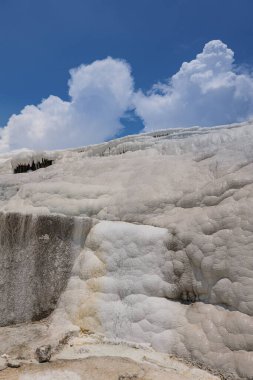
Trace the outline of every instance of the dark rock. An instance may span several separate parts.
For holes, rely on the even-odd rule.
[[[37,359],[39,363],[49,362],[51,358],[51,354],[52,348],[51,350],[51,345],[45,345],[37,348],[35,353],[36,355],[36,359]]]
[[[19,368],[21,365],[19,361],[15,360],[9,359],[7,363],[7,366],[11,368]]]

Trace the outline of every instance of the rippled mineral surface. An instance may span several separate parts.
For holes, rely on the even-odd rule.
[[[230,379],[253,379],[253,126],[252,122],[235,125],[212,128],[175,129],[127,137],[102,144],[71,150],[51,152],[17,152],[0,156],[0,327],[0,354],[29,357],[39,343],[49,342],[55,350],[67,335],[98,334],[114,342],[129,342],[148,345],[150,349],[192,362]],[[43,162],[53,163],[43,168]],[[46,318],[46,322],[34,322]],[[40,168],[30,172],[31,167]]]

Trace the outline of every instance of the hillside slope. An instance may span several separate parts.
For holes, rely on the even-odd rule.
[[[36,271],[32,269],[29,281],[21,280],[34,252],[44,252],[40,262],[44,262],[47,250],[44,245],[71,257],[72,271],[60,264],[64,279],[62,287],[47,304],[42,302],[41,308],[46,316],[54,309],[50,317],[49,333],[52,344],[69,331],[79,330],[100,333],[112,339],[150,343],[154,349],[200,363],[211,369],[217,369],[226,376],[237,379],[249,379],[253,377],[253,143],[253,123],[202,129],[198,128],[164,131],[128,137],[93,146],[57,152],[18,152],[0,157],[0,188],[1,236],[0,259],[6,276],[12,276],[12,297],[17,300],[21,284],[23,300],[29,297],[30,284],[37,280]],[[26,230],[24,221],[26,215],[36,219],[58,217],[63,225],[66,218],[72,220],[70,236],[66,240],[55,227],[41,233],[35,221],[21,253],[17,260],[17,242],[11,239],[12,232],[6,221],[13,212],[18,216],[16,235],[21,242]],[[13,316],[13,304],[9,300],[10,288],[2,285],[0,291],[6,302],[2,308],[12,316],[1,321],[1,326],[38,319],[38,304],[43,292],[37,292],[29,303],[21,303]],[[57,266],[51,254],[39,283],[40,288],[53,276],[49,268]],[[33,164],[41,167],[42,159],[52,161],[52,165],[38,170],[26,172]],[[3,243],[6,236],[9,236],[7,245]]]

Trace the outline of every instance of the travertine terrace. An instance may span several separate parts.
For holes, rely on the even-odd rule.
[[[6,326],[14,323],[29,322],[48,316],[47,338],[54,347],[69,332],[78,331],[101,334],[109,339],[149,344],[152,349],[186,359],[218,372],[229,378],[250,380],[253,376],[253,133],[253,124],[249,123],[211,128],[175,129],[127,137],[97,145],[70,150],[51,152],[17,152],[0,156],[0,234],[1,238],[0,257],[2,274],[0,280],[2,334],[6,333]],[[32,172],[14,174],[16,167],[42,162],[42,159],[52,161],[52,165]],[[0,354],[14,349],[11,343],[0,343]],[[54,288],[54,275],[58,283]]]

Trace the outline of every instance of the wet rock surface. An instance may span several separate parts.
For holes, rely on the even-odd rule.
[[[76,221],[74,217],[69,217],[49,215],[26,215],[15,213],[0,214],[0,327],[16,323],[42,319],[49,315],[55,307],[60,295],[65,288],[71,272],[73,264],[83,238],[85,238],[90,224],[89,219]],[[76,237],[74,232],[79,230]]]

